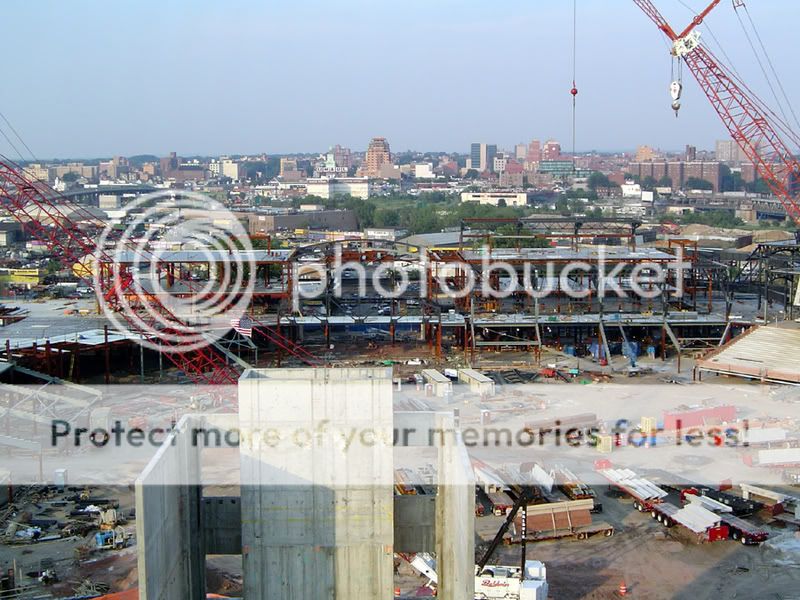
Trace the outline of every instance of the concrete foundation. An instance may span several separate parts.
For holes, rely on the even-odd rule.
[[[136,506],[136,535],[138,550],[139,599],[144,600],[172,600],[179,598],[198,600],[205,598],[205,561],[200,510],[201,487],[193,484],[200,480],[199,453],[191,443],[191,436],[186,433],[192,420],[184,417],[135,483]]]
[[[392,412],[392,369],[272,369],[245,371],[239,386],[240,415],[185,415],[136,481],[139,594],[140,600],[205,600],[205,555],[210,554],[242,554],[245,599],[293,598],[383,600],[393,595],[393,552],[435,553],[439,583],[438,598],[453,600],[474,597],[474,480],[470,461],[451,413],[417,412]],[[394,472],[398,468],[422,469],[432,477],[423,495],[395,496]],[[241,496],[204,496],[201,484],[214,472],[214,485],[239,485]],[[235,447],[217,445],[232,432],[237,432],[239,474],[235,473]]]
[[[392,596],[393,570],[392,404],[391,369],[272,369],[247,371],[240,381],[241,479],[248,484],[242,486],[242,531],[245,598],[385,599]],[[372,442],[354,441],[347,447],[346,436],[355,432],[359,439],[367,431]],[[268,437],[258,434],[269,429]]]

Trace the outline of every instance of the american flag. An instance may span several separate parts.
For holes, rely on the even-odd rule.
[[[251,338],[253,333],[253,321],[246,315],[245,315],[238,319],[231,319],[230,323],[236,332],[246,337]]]

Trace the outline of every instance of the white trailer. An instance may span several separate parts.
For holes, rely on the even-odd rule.
[[[427,384],[431,385],[434,395],[438,397],[444,397],[452,393],[452,381],[437,370],[433,369],[426,369],[421,372],[423,378]]]
[[[495,395],[495,382],[485,375],[473,369],[458,369],[458,379],[469,386],[471,391],[482,396],[490,397]]]

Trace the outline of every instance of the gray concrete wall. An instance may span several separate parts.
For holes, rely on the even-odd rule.
[[[437,492],[436,515],[436,544],[437,570],[439,585],[437,596],[438,600],[461,600],[474,597],[474,580],[475,550],[474,544],[475,500],[475,482],[471,462],[458,430],[454,436],[443,436],[439,442],[438,463],[439,484]],[[453,413],[436,413],[437,429],[443,431],[455,431]]]
[[[241,440],[242,522],[244,584],[246,599],[291,598],[382,600],[391,596],[393,579],[392,396],[391,369],[271,369],[247,371],[241,379],[239,391]],[[330,432],[371,431],[380,438],[372,445],[354,443],[345,450]],[[268,442],[263,433],[269,428],[281,441]]]
[[[475,481],[471,463],[459,431],[455,428],[453,413],[415,412],[397,412],[394,419],[396,432],[405,442],[406,448],[395,448],[395,463],[425,465],[429,459],[434,462],[436,471],[436,495],[433,516],[429,512],[430,506],[425,506],[426,496],[411,496],[396,499],[395,547],[398,552],[434,552],[436,561],[436,569],[439,583],[437,597],[449,600],[461,600],[474,597],[474,539]],[[426,527],[433,527],[433,536],[427,531]]]
[[[212,555],[240,555],[242,550],[241,527],[241,499],[237,496],[227,496],[223,497],[202,497],[202,512],[204,547],[205,554]]]
[[[432,554],[436,552],[435,519],[437,497],[433,495],[396,495],[394,499],[394,551],[400,553],[416,553],[423,552]]]
[[[200,513],[201,488],[193,483],[200,481],[199,454],[192,445],[190,435],[181,434],[190,428],[191,418],[184,417],[147,466],[135,483],[136,509],[136,530],[138,554],[139,600],[200,600],[205,599],[205,570]]]

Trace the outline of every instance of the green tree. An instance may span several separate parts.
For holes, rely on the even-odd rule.
[[[672,188],[673,184],[673,181],[671,177],[665,175],[658,180],[658,187],[667,187]]]
[[[656,179],[652,176],[647,176],[641,180],[641,185],[642,189],[646,191],[653,191],[655,187],[656,187],[658,183]]]
[[[375,210],[374,217],[374,225],[377,227],[398,227],[400,223],[400,214],[397,210],[385,207],[380,207]]]
[[[764,180],[759,178],[755,182],[746,184],[746,190],[751,193],[762,194],[770,194],[771,191],[768,185]]]
[[[591,173],[588,179],[587,183],[590,190],[595,191],[599,189],[608,189],[610,186],[610,181],[608,177],[604,174],[596,171]]]
[[[694,190],[712,191],[714,187],[712,183],[706,180],[694,177],[689,177],[684,185],[685,189]]]
[[[721,167],[721,191],[725,192],[734,191],[742,191],[744,188],[744,183],[742,179],[740,171],[734,172],[728,166],[723,164]]]
[[[623,178],[627,181],[632,181],[636,184],[640,183],[640,177],[631,173],[625,173]]]

